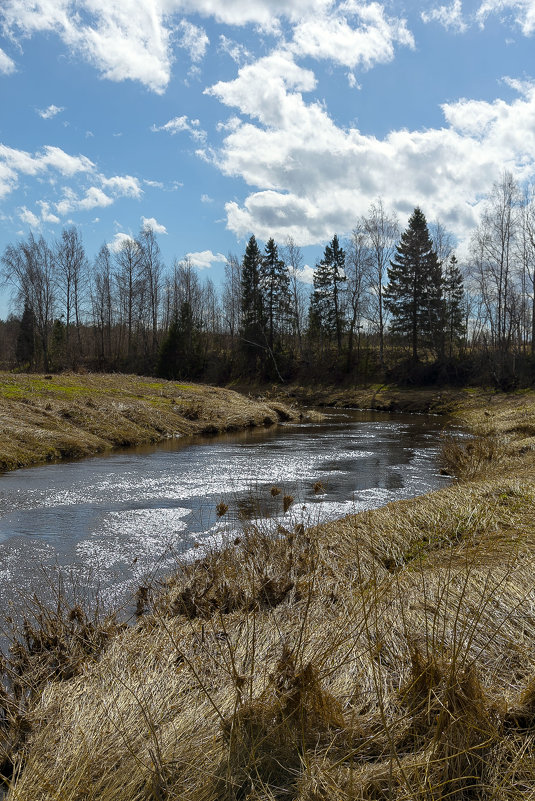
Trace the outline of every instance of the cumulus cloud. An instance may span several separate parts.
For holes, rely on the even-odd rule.
[[[137,198],[140,198],[143,193],[138,179],[129,175],[124,176],[114,176],[107,178],[104,176],[100,176],[102,185],[106,189],[111,191],[117,197],[121,196]]]
[[[194,267],[200,270],[211,268],[212,264],[217,263],[226,263],[227,259],[223,254],[219,253],[215,254],[210,250],[206,250],[201,252],[186,253],[186,260]]]
[[[12,0],[4,0],[0,14],[0,19],[11,36],[30,36],[37,33],[52,32],[59,36],[68,49],[95,66],[105,78],[115,81],[132,80],[138,81],[157,93],[163,93],[169,83],[173,61],[173,40],[177,32],[179,44],[186,49],[195,64],[202,58],[209,40],[203,29],[184,19],[184,15],[193,14],[230,25],[254,24],[265,30],[278,30],[280,18],[295,21],[316,13],[322,13],[332,5],[333,0],[227,0],[155,0],[141,4],[138,0]],[[4,64],[10,66],[10,61],[4,60]]]
[[[478,202],[505,167],[521,180],[535,178],[535,88],[531,83],[511,84],[521,95],[509,103],[499,99],[492,103],[466,99],[442,106],[445,122],[441,129],[394,130],[382,139],[362,134],[357,128],[343,129],[335,124],[323,106],[305,100],[301,91],[315,82],[299,67],[292,67],[287,54],[279,53],[242,68],[235,80],[214,85],[209,92],[240,112],[243,118],[227,130],[221,147],[214,156],[215,165],[226,175],[242,178],[252,189],[243,202],[231,201],[226,204],[227,227],[242,238],[253,232],[262,240],[273,236],[282,241],[289,235],[300,245],[314,244],[351,230],[358,215],[366,212],[371,201],[379,195],[404,218],[418,203],[430,218],[439,218],[462,238],[478,219]],[[253,86],[261,87],[261,91],[251,92]],[[284,71],[281,64],[289,64],[289,69]]]
[[[129,234],[122,232],[117,232],[114,236],[113,240],[107,244],[108,249],[113,253],[118,253],[124,245],[128,242],[135,242],[134,238]]]
[[[16,69],[15,63],[0,47],[0,74],[8,75],[13,73]]]
[[[292,50],[300,56],[310,56],[316,59],[327,59],[350,68],[360,67],[367,70],[376,63],[385,63],[394,59],[394,45],[399,44],[414,48],[414,39],[404,19],[388,17],[382,5],[376,1],[366,5],[354,0],[346,0],[336,10],[303,20],[294,28]]]
[[[141,217],[143,229],[152,229],[156,234],[160,234],[164,235],[168,233],[166,227],[158,222],[155,218],[147,218],[143,216]]]
[[[461,0],[455,0],[449,5],[443,5],[428,11],[423,11],[420,16],[425,23],[433,22],[437,22],[447,29],[460,33],[464,33],[469,27],[464,19]]]
[[[50,119],[57,115],[65,110],[64,107],[59,107],[53,104],[44,109],[36,109],[37,114],[44,119]]]
[[[302,283],[308,285],[313,285],[314,268],[308,265],[303,265],[305,266],[301,269],[296,270],[296,275],[298,280]]]
[[[278,127],[282,126],[290,111],[289,107],[294,105],[294,98],[300,98],[299,92],[311,92],[316,86],[316,79],[313,72],[296,64],[292,54],[283,50],[278,50],[269,55],[241,68],[236,79],[228,82],[221,81],[204,91],[205,93],[216,97],[226,105],[238,107],[241,112],[258,119],[267,126]]]

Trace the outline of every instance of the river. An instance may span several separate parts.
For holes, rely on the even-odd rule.
[[[447,479],[440,474],[437,458],[443,421],[438,417],[345,410],[330,412],[322,423],[285,424],[268,429],[252,429],[222,436],[170,441],[161,446],[131,449],[99,457],[18,470],[0,475],[0,588],[4,615],[11,601],[17,606],[35,592],[45,596],[59,569],[77,591],[97,593],[104,606],[120,604],[139,586],[159,574],[172,570],[178,559],[190,559],[207,543],[213,544],[240,528],[240,519],[314,523],[431,491],[444,485]],[[220,501],[229,506],[228,514],[218,519],[215,509]],[[284,494],[295,499],[285,514],[282,508]],[[270,490],[274,485],[282,491],[273,498]]]

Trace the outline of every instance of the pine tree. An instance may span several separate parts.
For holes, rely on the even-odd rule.
[[[252,235],[247,245],[243,259],[241,275],[241,319],[240,334],[242,342],[242,349],[248,364],[255,362],[261,356],[266,346],[265,323],[262,298],[261,279],[262,256],[254,235]]]
[[[281,334],[284,323],[289,317],[290,276],[284,261],[279,258],[277,245],[271,237],[265,246],[265,252],[260,270],[260,279],[269,348],[273,351],[276,336]]]
[[[422,341],[440,348],[438,341],[442,328],[436,321],[443,321],[443,290],[440,263],[433,247],[425,216],[418,206],[409,219],[409,223],[396,249],[395,260],[390,262],[388,273],[389,282],[385,295],[386,305],[392,316],[391,328],[392,332],[406,336],[410,343],[413,361],[418,361],[418,348]]]
[[[313,279],[314,290],[312,294],[309,315],[309,328],[312,333],[315,329],[321,335],[325,335],[329,338],[336,335],[337,346],[340,353],[344,326],[344,289],[346,281],[345,268],[345,251],[340,247],[338,238],[336,234],[330,244],[325,247],[323,258],[316,266]]]
[[[464,292],[463,279],[456,257],[453,253],[452,256],[443,268],[444,304],[445,337],[448,348],[448,354],[451,359],[453,353],[453,346],[466,335],[466,331],[463,308]]]

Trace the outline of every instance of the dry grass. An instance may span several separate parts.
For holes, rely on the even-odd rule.
[[[29,654],[16,670],[13,653],[6,674],[35,689],[21,712],[12,686],[1,701],[0,730],[20,735],[9,753],[14,763],[8,801],[261,801],[492,801],[535,800],[535,465],[531,450],[518,445],[513,429],[526,410],[513,397],[514,416],[505,401],[493,419],[501,459],[482,459],[479,447],[464,454],[463,471],[472,476],[436,493],[316,527],[280,528],[274,537],[249,524],[235,542],[180,568],[160,589],[144,592],[136,625],[107,634],[114,621],[93,621],[87,654],[72,645],[88,618],[70,620],[68,614],[54,621],[62,647],[39,649],[35,665],[30,654],[40,635],[35,632],[18,645]],[[70,672],[62,676],[63,650]]]
[[[214,433],[252,426],[271,425],[281,420],[299,419],[298,412],[280,403],[259,402],[225,389],[116,374],[62,374],[54,376],[0,373],[0,469],[10,469],[62,458],[74,458],[98,453],[115,447],[153,443],[167,438],[202,433]]]

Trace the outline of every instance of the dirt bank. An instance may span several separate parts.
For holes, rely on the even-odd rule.
[[[268,426],[283,420],[299,419],[299,412],[277,401],[263,402],[251,399],[230,390],[189,383],[179,383],[127,375],[105,374],[63,374],[51,376],[28,374],[0,373],[0,469],[11,469],[63,458],[89,456],[115,447],[154,443],[166,438],[187,436],[197,433],[214,433],[252,426]]]

